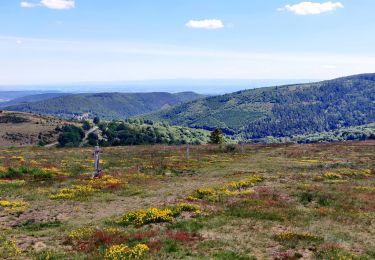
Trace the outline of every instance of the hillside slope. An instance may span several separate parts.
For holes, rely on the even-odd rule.
[[[66,93],[45,93],[41,94],[29,95],[13,99],[9,101],[5,102],[0,102],[0,108],[5,107],[22,104],[23,103],[27,103],[40,101],[58,97],[66,96],[72,94]]]
[[[43,116],[26,113],[2,111],[0,114],[0,147],[15,146],[31,146],[41,144],[41,142],[48,143],[55,142],[57,139],[59,133],[56,131],[56,127],[60,127],[68,122],[61,119],[51,117],[47,116]]]
[[[81,94],[62,96],[40,101],[21,104],[6,107],[5,110],[30,112],[51,115],[68,118],[75,114],[90,112],[93,115],[108,119],[118,119],[150,112],[165,108],[182,103],[188,100],[193,100],[202,96],[198,94],[189,92],[173,94],[161,92],[156,92],[154,93],[107,93],[85,94]]]
[[[229,134],[240,134],[247,139],[254,139],[269,136],[279,137],[334,130],[343,127],[362,125],[375,122],[375,74],[364,74],[321,82],[254,89],[192,101],[175,107],[143,116],[146,119],[166,121],[172,124],[207,129],[220,128]]]
[[[1,103],[16,99],[28,96],[32,96],[36,95],[52,93],[51,91],[30,90],[24,90],[6,91],[2,91],[1,89],[10,89],[13,87],[1,86],[0,85],[0,105]]]

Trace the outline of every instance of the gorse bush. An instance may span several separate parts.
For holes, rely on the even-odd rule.
[[[12,180],[6,179],[4,180],[0,179],[0,187],[18,187],[22,186],[26,184],[26,181],[24,180]]]
[[[300,243],[321,243],[325,240],[321,237],[316,236],[309,233],[304,233],[286,232],[282,232],[282,233],[275,235],[274,234],[274,239],[279,242],[285,246],[293,248]]]
[[[129,212],[125,214],[119,219],[114,221],[117,224],[126,226],[130,225],[139,226],[145,225],[151,223],[155,223],[168,222],[172,221],[175,217],[179,216],[183,212],[191,212],[196,214],[200,214],[199,206],[185,203],[181,203],[174,206],[171,206],[163,209],[157,208],[141,209]]]
[[[252,186],[257,183],[262,182],[264,179],[264,177],[260,176],[251,176],[246,179],[238,181],[234,181],[229,183],[226,185],[227,189],[231,191],[235,190],[239,190],[248,188]]]
[[[173,220],[173,215],[174,215],[171,209],[167,209],[149,208],[151,209],[143,210],[141,209],[129,212],[123,215],[122,218],[116,221],[117,224],[126,225],[124,226],[131,225],[140,226],[151,223],[168,222],[172,220]]]
[[[68,235],[68,239],[71,240],[79,240],[84,239],[90,236],[94,233],[95,229],[90,227],[84,227],[71,231]]]
[[[95,178],[89,181],[88,183],[80,185],[73,185],[72,187],[64,188],[60,189],[57,193],[49,195],[49,198],[55,200],[80,200],[85,199],[93,194],[95,191],[107,189],[113,189],[125,183],[121,180],[109,175],[106,175],[99,178]]]
[[[95,190],[92,186],[84,185],[74,185],[70,188],[65,188],[61,189],[58,193],[50,195],[49,196],[50,199],[55,200],[65,200],[82,199],[86,198],[94,192],[95,192]]]
[[[17,259],[18,255],[19,257],[21,253],[21,249],[19,248],[14,240],[8,240],[4,237],[0,235],[0,256],[5,259]]]
[[[21,201],[20,201],[1,200],[0,201],[0,210],[3,209],[8,212],[13,213],[21,213],[26,210],[26,209],[29,205],[28,203]]]
[[[132,248],[129,247],[123,244],[119,245],[114,245],[110,247],[106,250],[104,258],[110,260],[117,260],[124,259],[122,260],[131,259],[139,259],[143,257],[149,250],[148,246],[144,244],[138,244]]]
[[[198,205],[186,203],[179,203],[179,204],[172,206],[168,207],[171,209],[174,216],[177,216],[181,214],[181,212],[191,212],[197,214],[201,213],[200,208]]]
[[[125,184],[125,182],[120,179],[114,177],[110,175],[105,175],[99,178],[95,178],[89,181],[88,185],[94,188],[95,189],[111,189],[116,188],[122,185],[123,184]]]
[[[188,198],[190,200],[202,199],[212,201],[218,201],[221,197],[226,196],[244,195],[253,193],[253,190],[249,188],[258,183],[263,181],[264,177],[256,175],[239,181],[235,181],[218,186],[210,188],[200,188],[194,191]]]

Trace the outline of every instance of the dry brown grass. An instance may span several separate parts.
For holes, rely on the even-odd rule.
[[[27,122],[19,123],[0,123],[0,147],[15,146],[32,146],[38,144],[40,135],[45,136],[51,142],[56,142],[58,134],[54,131],[57,126],[62,126],[66,121],[52,117],[19,112],[3,111],[0,115],[0,117],[11,115],[14,115],[23,118],[27,120]]]

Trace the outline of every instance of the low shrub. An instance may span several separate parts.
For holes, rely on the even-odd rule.
[[[274,239],[279,242],[285,246],[293,248],[297,246],[300,243],[320,243],[324,241],[323,237],[318,237],[309,233],[303,233],[287,232],[283,232],[274,236]]]
[[[0,116],[0,123],[8,123],[17,124],[27,122],[29,122],[30,121],[26,118],[12,114],[8,114],[10,115],[6,115]]]
[[[187,199],[192,200],[201,199],[211,201],[218,201],[221,197],[228,196],[244,195],[253,193],[253,190],[249,188],[258,183],[263,181],[265,177],[255,175],[239,181],[235,181],[219,186],[211,188],[200,188],[194,191]]]
[[[0,178],[0,187],[17,187],[25,185],[27,183],[23,180],[1,180]]]
[[[79,185],[73,185],[73,187],[60,189],[58,193],[49,195],[49,198],[55,200],[79,200],[86,199],[90,196],[95,192],[99,190],[109,189],[113,189],[121,186],[124,182],[121,180],[109,175],[106,175],[101,177],[90,180],[87,184]]]
[[[21,213],[25,211],[28,205],[26,202],[20,201],[14,201],[4,200],[0,200],[0,209],[4,209],[6,211],[10,213]]]
[[[204,227],[204,223],[198,219],[193,219],[191,220],[187,220],[179,221],[175,223],[171,223],[168,227],[168,229],[172,230],[176,230],[190,232],[196,232],[203,228]]]
[[[353,178],[364,177],[368,177],[373,175],[371,170],[369,169],[355,169],[347,168],[343,168],[335,171],[331,171],[323,173],[323,177],[326,179],[331,180],[336,180],[346,178]]]
[[[123,215],[119,220],[115,221],[115,223],[120,224],[126,226],[131,225],[140,226],[151,223],[169,222],[173,220],[175,214],[173,213],[171,209],[166,209],[150,208],[145,210],[141,209],[129,212]]]
[[[58,193],[50,195],[49,196],[50,199],[55,200],[68,200],[79,199],[81,200],[86,198],[96,191],[95,190],[94,188],[88,185],[75,185],[70,188],[65,188],[61,189]]]
[[[191,212],[195,214],[199,214],[200,212],[199,207],[195,205],[184,203],[179,204],[162,209],[158,208],[140,209],[133,211],[131,211],[125,214],[119,219],[114,221],[116,222],[114,223],[126,226],[130,225],[139,226],[145,225],[151,223],[155,223],[168,222],[172,221],[175,217],[179,216],[183,212]]]
[[[285,217],[278,212],[275,211],[265,210],[256,209],[243,207],[240,205],[235,205],[237,206],[232,206],[228,207],[225,213],[228,216],[240,218],[249,218],[261,220],[276,221],[284,221]]]
[[[5,259],[17,259],[21,254],[21,249],[19,248],[14,240],[7,240],[4,236],[0,236],[0,256]]]
[[[25,167],[13,168],[11,167],[7,169],[7,171],[0,173],[0,179],[4,179],[9,178],[9,179],[16,178],[28,178],[40,180],[43,179],[50,179],[54,177],[54,173],[50,171],[43,170],[38,168],[31,168]]]
[[[61,226],[62,224],[62,222],[58,221],[53,221],[37,223],[32,219],[28,219],[30,220],[27,220],[14,226],[14,227],[19,228],[30,231],[38,231],[51,228],[56,228]]]
[[[299,201],[299,202],[305,206],[313,202],[316,202],[318,205],[323,206],[328,206],[332,204],[333,200],[330,195],[326,194],[321,194],[314,192],[304,192],[297,194]]]
[[[357,257],[351,253],[339,248],[330,248],[326,250],[321,250],[317,252],[316,253],[316,258],[319,259],[326,260],[324,259],[337,260],[345,260],[364,259],[370,259],[372,258],[362,257],[364,258],[358,257]]]
[[[141,258],[149,251],[149,247],[147,245],[143,244],[138,244],[132,248],[129,247],[123,244],[119,244],[121,245],[114,245],[108,248],[105,252],[104,258],[109,260],[130,259],[137,259]]]

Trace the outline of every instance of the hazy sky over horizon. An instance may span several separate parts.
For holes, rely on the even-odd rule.
[[[59,84],[79,82],[144,80],[159,79],[328,79],[353,74],[375,72],[375,20],[373,16],[375,9],[375,0],[314,1],[310,2],[291,0],[232,0],[157,0],[120,1],[116,0],[1,0],[0,8],[0,85],[39,84]]]

